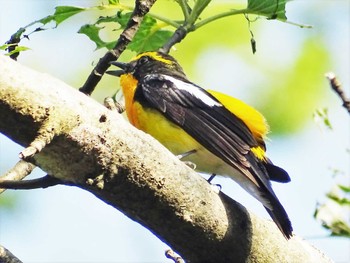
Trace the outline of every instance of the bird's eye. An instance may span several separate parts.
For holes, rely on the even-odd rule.
[[[142,65],[148,62],[148,60],[149,60],[147,56],[143,56],[145,57],[141,57],[138,62],[139,65]]]

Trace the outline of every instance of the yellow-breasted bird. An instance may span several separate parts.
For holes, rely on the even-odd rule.
[[[201,172],[226,176],[231,178],[263,204],[269,214],[287,239],[292,236],[292,227],[288,215],[276,196],[271,186],[270,180],[281,182],[290,182],[289,175],[283,169],[276,166],[266,157],[264,138],[268,131],[268,126],[263,116],[258,111],[239,100],[224,94],[215,91],[205,90],[188,80],[181,67],[174,58],[167,54],[156,52],[146,52],[138,55],[128,63],[116,62],[111,63],[122,70],[108,71],[107,73],[121,77],[121,85],[125,100],[126,113],[130,122],[136,127],[151,135],[176,155],[193,152],[184,158],[196,165],[196,169]]]

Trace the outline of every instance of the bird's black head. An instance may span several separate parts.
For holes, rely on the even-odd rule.
[[[111,71],[107,71],[107,73],[112,75],[119,76],[126,74],[132,74],[136,79],[140,79],[149,74],[164,74],[183,79],[186,79],[185,72],[184,74],[183,70],[176,60],[171,56],[167,54],[159,52],[145,52],[138,55],[134,58],[128,63],[118,62],[110,63],[122,69],[121,70]]]

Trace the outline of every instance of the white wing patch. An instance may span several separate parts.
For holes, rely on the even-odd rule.
[[[165,78],[164,79],[168,80],[173,83],[178,89],[186,91],[206,104],[211,107],[216,106],[222,106],[222,104],[214,100],[206,94],[202,92],[199,88],[192,84],[184,82],[175,78],[165,75],[161,75]]]

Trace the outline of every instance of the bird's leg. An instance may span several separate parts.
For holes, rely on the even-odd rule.
[[[192,162],[188,161],[183,161],[183,163],[187,165],[189,167],[194,170],[196,169],[196,164]]]
[[[207,180],[208,183],[215,187],[217,187],[219,192],[221,191],[222,187],[220,184],[211,184],[211,181],[215,178],[216,174],[215,173],[211,174],[211,175]]]
[[[216,174],[215,173],[211,174],[211,175],[207,180],[208,183],[212,183],[210,182],[215,178]]]
[[[196,153],[197,150],[195,149],[188,151],[182,154],[177,155],[176,157],[180,160],[192,154]],[[196,164],[192,162],[188,161],[184,161],[184,163],[192,169],[195,170],[196,168]]]

